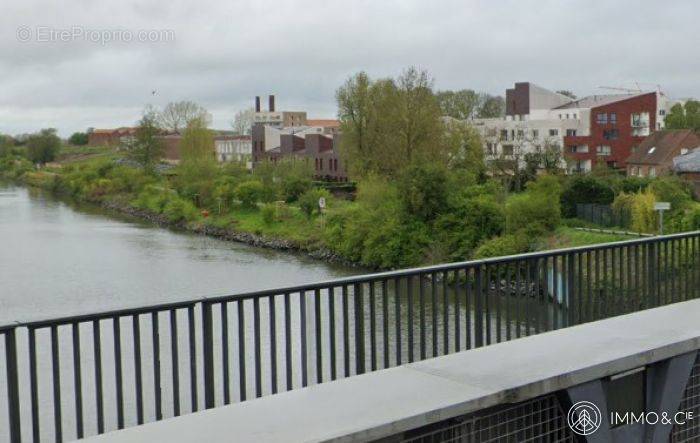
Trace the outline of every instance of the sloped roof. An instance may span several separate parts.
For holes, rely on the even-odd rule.
[[[643,140],[640,144],[628,158],[626,163],[656,165],[672,161],[672,157],[677,154],[679,150],[684,148],[691,149],[700,146],[700,137],[692,130],[685,129],[681,130],[670,130],[656,131]]]
[[[700,172],[700,147],[698,147],[693,150],[687,154],[675,157],[674,156],[673,162],[674,166],[674,170],[678,172]]]
[[[609,94],[595,95],[587,96],[553,109],[591,108],[601,106],[647,94],[649,92],[641,92],[643,93],[623,94]]]

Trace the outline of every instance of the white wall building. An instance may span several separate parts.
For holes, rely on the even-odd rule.
[[[252,141],[251,136],[220,136],[215,138],[215,147],[216,157],[219,162],[228,162],[232,161],[245,162],[251,161],[252,157]]]

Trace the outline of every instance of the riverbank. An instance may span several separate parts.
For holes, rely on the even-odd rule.
[[[407,215],[406,205],[416,203],[397,195],[393,186],[381,181],[363,181],[356,201],[335,198],[323,189],[314,186],[304,178],[303,171],[294,175],[293,165],[272,166],[268,172],[263,166],[252,173],[233,164],[215,168],[211,177],[187,180],[180,169],[168,169],[152,175],[122,160],[113,152],[99,152],[92,156],[74,156],[38,170],[25,161],[5,162],[4,174],[15,181],[81,202],[92,204],[165,227],[269,249],[298,252],[318,260],[371,270],[385,270],[503,255],[619,240],[625,238],[591,234],[583,236],[554,222],[550,228],[539,222],[516,220],[525,228],[505,231],[504,202],[498,202],[498,187],[493,184],[474,185],[447,197],[446,209],[436,208],[420,217]],[[526,195],[517,194],[518,202],[536,206],[542,198],[524,202]],[[541,213],[556,212],[558,220],[558,206],[536,209]],[[319,197],[324,197],[326,204],[322,211],[318,208]]]
[[[351,262],[326,248],[304,246],[292,240],[267,237],[248,232],[243,232],[210,225],[205,222],[197,223],[190,223],[183,221],[172,222],[165,214],[159,214],[149,210],[136,207],[126,203],[114,200],[108,200],[99,202],[88,202],[92,204],[98,204],[101,208],[127,215],[152,223],[161,227],[189,232],[200,235],[205,235],[224,240],[242,243],[256,247],[285,251],[290,251],[303,253],[311,258],[350,267],[363,267],[359,264]]]

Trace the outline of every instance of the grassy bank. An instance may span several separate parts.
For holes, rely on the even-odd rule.
[[[521,228],[508,234],[498,223],[505,223],[503,204],[497,203],[496,192],[479,184],[463,202],[454,204],[462,213],[448,214],[433,221],[421,224],[400,217],[399,197],[378,183],[362,184],[357,201],[334,198],[326,191],[318,189],[304,179],[290,172],[279,180],[272,180],[263,173],[252,174],[234,166],[218,167],[213,177],[201,184],[182,183],[183,173],[179,168],[150,176],[131,164],[116,161],[119,155],[105,148],[81,148],[64,151],[58,161],[38,171],[21,159],[2,162],[2,174],[6,177],[82,201],[118,209],[164,224],[268,247],[304,251],[316,256],[378,268],[400,267],[513,253],[623,240],[631,237],[578,231],[568,227],[556,226],[551,230],[537,226],[533,238],[522,240],[528,233]],[[316,208],[319,195],[326,198],[327,206],[322,213]],[[266,183],[278,182],[279,189],[267,196]],[[508,200],[522,200],[523,196],[517,195]],[[492,222],[495,226],[477,226]]]

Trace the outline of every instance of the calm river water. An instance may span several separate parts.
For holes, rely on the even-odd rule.
[[[312,260],[302,255],[255,248],[240,244],[164,229],[89,206],[70,205],[40,191],[0,184],[0,325],[178,301],[322,281],[363,271]],[[375,286],[377,301],[369,308],[366,298],[360,312],[353,306],[354,288],[349,288],[349,298],[339,290],[292,294],[289,314],[289,333],[285,333],[285,298],[281,295],[259,301],[260,317],[256,320],[252,300],[213,307],[216,405],[226,403],[224,393],[230,393],[232,402],[255,396],[255,378],[262,380],[261,395],[272,393],[274,384],[282,389],[303,387],[305,372],[310,383],[355,372],[357,338],[377,348],[365,355],[366,368],[392,366],[426,353],[419,344],[427,344],[427,356],[457,349],[456,338],[460,337],[462,350],[476,333],[473,299],[466,298],[463,288],[413,278],[398,285],[396,280],[384,288]],[[96,329],[90,322],[80,323],[78,335],[67,325],[57,328],[54,349],[50,328],[36,329],[37,402],[40,438],[50,442],[62,426],[64,440],[74,440],[78,415],[84,418],[85,435],[96,434],[97,386],[101,386],[105,430],[117,429],[117,404],[123,404],[125,427],[137,424],[137,392],[143,392],[144,422],[156,420],[156,392],[162,393],[163,417],[173,416],[179,403],[181,414],[203,407],[202,333],[188,334],[188,309],[180,309],[169,317],[167,311],[157,315],[158,324],[150,316],[139,316],[138,337],[134,318],[120,318],[120,335],[114,335],[115,321],[103,320]],[[503,307],[504,323],[494,321],[484,327],[494,335],[499,331],[521,330],[524,317],[532,324],[551,315],[550,306],[529,298],[497,300],[490,296],[483,303]],[[20,327],[17,333],[19,379],[23,435],[31,436],[29,330]],[[4,341],[0,343],[0,442],[7,440],[7,401]],[[254,324],[260,325],[260,369],[256,372]],[[74,352],[79,352],[80,386],[75,380]],[[102,339],[101,359],[96,360],[94,333]],[[75,403],[77,386],[82,389],[82,414]],[[365,331],[357,333],[354,319],[364,317]],[[139,391],[136,367],[143,373],[143,389]],[[117,336],[120,340],[121,364],[116,364]],[[425,289],[426,299],[421,309],[417,296]],[[198,332],[202,311],[198,308],[194,314]],[[96,367],[102,367],[102,384],[96,382]],[[59,396],[62,414],[58,422],[55,405]],[[122,384],[118,384],[117,366],[122,370]],[[51,371],[60,373],[58,384]],[[520,317],[520,324],[507,320]],[[171,321],[179,323],[174,333]],[[80,348],[72,343],[77,335]]]
[[[0,324],[38,318],[53,317],[169,302],[326,280],[362,271],[313,260],[302,255],[257,248],[242,244],[159,228],[149,224],[102,211],[92,206],[68,205],[39,190],[0,184]]]

